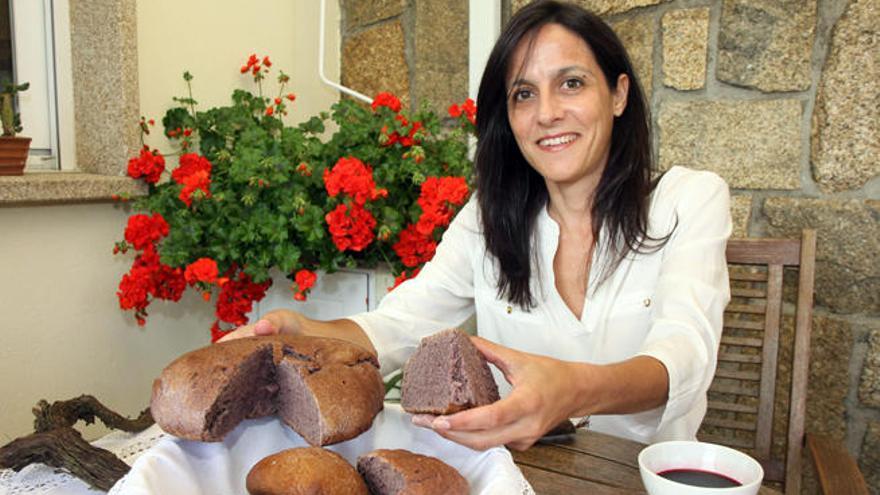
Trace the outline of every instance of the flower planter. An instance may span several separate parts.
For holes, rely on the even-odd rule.
[[[7,175],[7,176],[22,175],[27,161],[31,139],[28,137],[0,137],[0,176]]]
[[[373,269],[367,268],[345,269],[332,274],[319,271],[317,284],[312,288],[306,301],[302,302],[293,300],[290,280],[276,270],[272,270],[273,282],[264,299],[255,304],[252,312],[248,315],[250,322],[254,322],[267,312],[276,309],[292,309],[312,318],[323,320],[329,320],[341,318],[377,308],[379,302],[388,292],[388,288],[394,284],[394,277],[386,266],[381,266]]]

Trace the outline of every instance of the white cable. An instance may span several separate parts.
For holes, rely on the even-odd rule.
[[[368,103],[372,103],[373,99],[363,94],[334,82],[330,80],[326,77],[324,72],[325,48],[325,4],[326,0],[321,0],[320,5],[319,46],[319,57],[318,66],[319,76],[322,82],[344,93]]]

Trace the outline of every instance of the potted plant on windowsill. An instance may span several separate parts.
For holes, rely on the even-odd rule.
[[[22,130],[19,113],[15,112],[15,106],[17,94],[28,89],[30,83],[24,83],[17,85],[13,83],[5,83],[0,94],[0,120],[2,120],[2,136],[0,136],[0,175],[22,175],[27,161],[31,138],[27,137],[17,137],[16,134]]]

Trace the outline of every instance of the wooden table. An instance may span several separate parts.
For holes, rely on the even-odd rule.
[[[523,452],[513,452],[514,460],[538,495],[586,493],[602,495],[645,494],[639,471],[637,460],[638,454],[646,445],[637,442],[587,430],[581,429],[569,440],[538,444]]]
[[[641,443],[592,431],[581,429],[570,439],[563,441],[540,443],[523,452],[512,452],[515,461],[538,495],[568,495],[584,493],[599,495],[622,495],[645,494],[638,467],[638,454],[646,445]],[[758,495],[779,495],[778,491],[762,486]]]

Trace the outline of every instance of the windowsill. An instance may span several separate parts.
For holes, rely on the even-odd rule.
[[[0,176],[0,207],[5,206],[36,205],[66,203],[111,201],[113,195],[127,195],[131,197],[146,195],[146,185],[125,176],[109,176],[77,172],[52,172],[27,172],[21,176]]]

